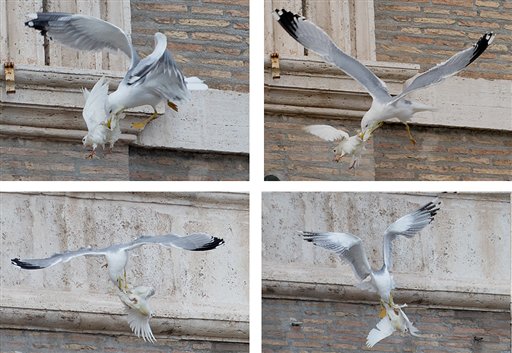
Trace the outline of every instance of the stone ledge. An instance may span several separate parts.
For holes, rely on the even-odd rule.
[[[511,302],[511,296],[504,294],[473,292],[409,289],[398,288],[393,291],[394,301],[399,304],[419,305],[466,310],[479,310],[506,311],[510,310]],[[263,279],[262,284],[262,288],[263,298],[305,300],[324,301],[378,303],[378,297],[376,294],[361,290],[354,286],[343,284],[333,284],[306,282],[299,282]]]
[[[17,290],[2,289],[0,316],[0,327],[12,329],[43,329],[72,332],[103,333],[117,335],[133,335],[126,320],[123,303],[114,295],[41,290],[36,293]],[[151,328],[157,339],[159,335],[169,335],[183,339],[205,340],[239,342],[248,342],[249,330],[248,314],[244,314],[245,309],[226,305],[214,307],[201,302],[200,312],[195,308],[184,307],[179,303],[175,303],[156,298],[158,293],[149,301],[155,315],[150,322]],[[58,303],[54,300],[58,297]]]
[[[265,59],[265,112],[271,114],[304,115],[310,116],[359,120],[370,107],[372,99],[363,87],[349,76],[335,67],[322,61],[280,58],[281,75],[280,79],[272,79],[269,59]],[[415,115],[411,124],[502,130],[512,130],[512,122],[509,117],[512,111],[512,102],[509,98],[512,93],[511,81],[499,80],[468,79],[455,76],[440,84],[410,94],[409,99],[416,100],[439,109],[435,112],[423,112]],[[400,93],[405,82],[417,74],[419,69],[419,65],[381,62],[364,62],[379,78],[385,81],[392,95]]]
[[[129,138],[130,142],[143,146],[197,150],[231,153],[249,153],[249,125],[248,94],[210,89],[206,91],[192,91],[193,98],[191,102],[181,105],[179,114],[166,108],[161,102],[156,110],[163,115],[150,124],[141,132],[131,127],[131,123],[147,117],[153,110],[148,106],[127,110],[125,119],[121,120],[121,129],[123,133],[137,137],[137,139]],[[124,74],[120,72],[23,65],[16,65],[15,70],[16,94],[6,94],[3,69],[0,75],[0,104],[2,108],[0,115],[0,124],[57,129],[82,130],[80,141],[86,132],[86,125],[82,118],[82,111],[84,100],[81,91],[82,86],[90,89],[103,75],[111,80],[110,90],[116,89]]]

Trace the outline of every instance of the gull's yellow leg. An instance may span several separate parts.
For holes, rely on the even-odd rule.
[[[417,144],[416,143],[416,142],[411,133],[409,125],[406,123],[404,123],[406,127],[407,132],[410,140],[413,145]]]
[[[141,130],[144,129],[147,124],[153,120],[156,119],[158,114],[156,110],[154,110],[154,113],[148,118],[142,122],[137,123],[133,123],[130,125],[134,128],[139,129]]]
[[[383,300],[381,298],[381,304],[380,302],[381,309],[379,313],[379,318],[381,319],[385,317],[386,315],[386,309],[383,304]]]
[[[126,270],[124,270],[124,283],[125,293],[128,289],[127,278],[126,274]]]
[[[174,103],[170,101],[168,101],[167,104],[169,107],[170,108],[175,111],[178,112],[178,106]]]

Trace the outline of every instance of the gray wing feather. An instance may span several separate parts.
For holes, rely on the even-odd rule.
[[[341,258],[351,264],[352,267],[357,278],[362,281],[369,276],[372,271],[367,258],[360,238],[351,234],[345,233],[339,233],[327,232],[323,233],[307,232],[299,232],[299,235],[303,236],[305,240],[313,243],[313,244],[334,252],[338,254]]]
[[[433,221],[434,217],[439,209],[440,203],[437,198],[413,212],[402,217],[387,227],[384,236],[384,262],[389,271],[392,265],[391,248],[392,242],[399,234],[408,238],[412,237]]]
[[[37,259],[21,259],[17,258],[11,259],[11,263],[24,269],[31,270],[47,268],[62,262],[63,263],[67,262],[74,258],[81,256],[101,256],[106,254],[106,249],[93,249],[90,247],[72,251],[66,251],[62,253],[57,253],[47,258]]]
[[[190,95],[184,76],[173,59],[171,54],[167,49],[167,39],[165,35],[161,33],[155,33],[155,49],[150,55],[139,62],[136,67],[129,71],[126,78],[125,78],[127,85],[135,85],[144,84],[146,89],[152,90],[161,96],[173,102],[189,101]]]
[[[220,245],[224,244],[224,240],[205,233],[195,233],[190,235],[182,237],[174,234],[170,234],[157,236],[143,236],[126,245],[126,250],[148,244],[155,244],[170,247],[174,247],[192,251],[204,251],[213,249]]]
[[[416,77],[406,86],[401,94],[394,98],[391,103],[397,101],[406,95],[416,90],[430,86],[438,83],[449,77],[454,75],[461,71],[469,65],[481,55],[493,41],[495,36],[494,32],[490,32],[485,34],[471,47],[459,52],[446,61],[441,63]]]
[[[24,23],[26,25],[40,31],[43,36],[47,34],[50,38],[70,47],[81,50],[95,51],[104,49],[119,50],[126,54],[131,59],[131,63],[130,67],[134,67],[139,59],[128,35],[120,28],[110,23],[95,17],[85,15],[53,12],[40,12],[32,19]]]
[[[336,66],[364,86],[373,98],[379,101],[385,102],[389,101],[391,97],[384,82],[380,79],[364,65],[354,58],[344,53],[321,28],[303,17],[283,9],[281,10],[276,9],[273,14],[278,22],[292,37],[306,48],[315,52],[323,58],[327,62]]]

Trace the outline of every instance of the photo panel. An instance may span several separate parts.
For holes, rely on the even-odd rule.
[[[362,1],[266,0],[265,5],[265,153],[265,175],[268,180],[295,181],[429,181],[512,180],[511,113],[512,56],[505,55],[511,33],[510,1],[434,1],[366,0]]]
[[[249,180],[249,0],[229,1],[178,0],[174,1],[112,0],[85,1],[81,0],[34,0],[26,1],[6,0],[0,7],[0,60],[2,64],[2,77],[0,81],[0,148],[0,180],[26,180],[49,181],[61,180],[184,181],[192,180],[211,181],[235,180],[244,181]]]
[[[179,351],[186,352],[249,352],[249,196],[241,193],[22,193],[1,193],[2,246],[0,250],[2,258],[0,336],[2,352],[66,352],[82,349],[110,352],[142,351],[159,352]]]
[[[265,192],[262,198],[262,330],[263,352],[311,352],[326,351],[365,352],[369,350],[390,352],[405,351],[442,351],[448,347],[454,351],[491,352],[507,353],[510,349],[511,255],[511,193],[400,193],[322,192]]]

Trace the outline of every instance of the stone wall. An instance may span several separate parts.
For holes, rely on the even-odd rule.
[[[0,140],[0,179],[5,180],[124,180],[138,180],[142,181],[163,180],[217,180],[249,180],[249,158],[247,154],[227,153],[219,153],[211,151],[204,152],[158,148],[146,148],[139,146],[131,146],[121,142],[117,143],[111,154],[104,154],[101,150],[97,152],[99,157],[92,160],[84,159],[89,152],[75,141],[65,141],[38,139],[4,138]]]
[[[382,264],[382,234],[389,224],[433,199],[436,194],[344,193],[264,193],[262,222],[263,252],[263,352],[365,352],[365,337],[378,321],[378,299],[375,294],[363,291],[354,286],[357,282],[349,265],[342,263],[337,255],[303,240],[295,233],[300,230],[349,232],[361,238],[371,266],[378,269]],[[373,350],[381,352],[509,352],[511,342],[510,317],[510,237],[511,217],[510,194],[440,194],[441,207],[433,222],[411,239],[400,237],[394,240],[392,273],[397,286],[393,294],[396,303],[408,303],[406,313],[425,337],[421,338],[394,335],[376,346]]]
[[[135,350],[143,346],[152,351],[165,351],[174,343],[184,349],[222,351],[224,342],[232,342],[233,351],[247,351],[249,310],[248,293],[249,277],[248,196],[244,194],[214,193],[69,193],[63,194],[5,193],[0,195],[2,240],[0,249],[2,261],[0,320],[1,338],[10,338],[6,349],[44,348],[50,351],[79,349],[76,347],[104,345]],[[39,271],[26,271],[9,264],[12,257],[35,258],[49,256],[56,252],[88,246],[101,247],[130,241],[141,235],[158,235],[172,233],[183,235],[199,232],[206,232],[224,239],[225,245],[209,252],[189,252],[157,246],[144,246],[133,250],[127,266],[127,279],[134,285],[147,285],[155,288],[156,292],[149,302],[155,314],[149,323],[159,343],[154,347],[134,337],[127,324],[123,306],[116,295],[101,257],[83,257]]]

